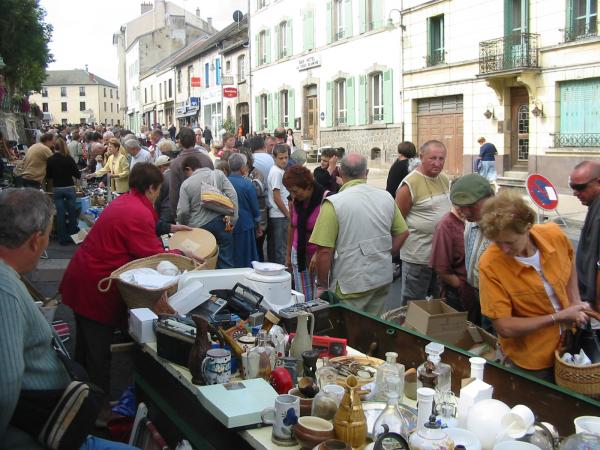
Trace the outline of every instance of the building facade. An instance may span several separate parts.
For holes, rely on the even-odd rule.
[[[200,16],[200,10],[196,9],[196,14],[191,13],[173,3],[163,0],[156,0],[153,5],[149,3],[142,3],[140,16],[124,25],[113,36],[113,43],[117,48],[117,52],[119,68],[120,85],[125,95],[121,107],[123,111],[126,126],[134,131],[138,131],[144,119],[143,100],[141,90],[140,79],[161,62],[198,38],[210,36],[216,32],[210,18],[204,21]]]
[[[33,93],[29,98],[30,103],[36,103],[43,111],[45,121],[51,124],[101,123],[107,125],[116,125],[121,124],[121,115],[119,105],[119,90],[116,85],[82,69],[72,70],[47,70],[47,77],[42,86],[41,92]]]

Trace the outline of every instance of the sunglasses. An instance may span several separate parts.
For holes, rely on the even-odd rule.
[[[586,189],[589,184],[598,180],[598,178],[594,178],[596,179],[589,180],[588,182],[579,184],[573,183],[569,181],[569,186],[572,190],[577,191],[582,191]]]

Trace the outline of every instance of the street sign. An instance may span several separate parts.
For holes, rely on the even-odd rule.
[[[233,87],[227,87],[223,88],[223,96],[226,98],[234,98],[238,96],[237,88]]]
[[[223,86],[233,85],[234,83],[234,77],[232,76],[222,76],[221,80]]]
[[[198,107],[199,105],[199,97],[190,97],[190,106],[195,107],[193,106]]]
[[[556,190],[550,181],[540,174],[536,173],[529,175],[526,181],[526,185],[528,193],[532,201],[540,208],[546,210],[556,210],[558,203],[558,196]]]
[[[191,87],[201,87],[201,78],[199,77],[191,77]]]

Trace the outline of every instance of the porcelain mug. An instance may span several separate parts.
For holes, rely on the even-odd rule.
[[[249,350],[255,346],[255,337],[251,335],[245,335],[238,338],[238,343],[243,350],[244,352],[248,352]]]
[[[262,411],[261,416],[263,423],[273,425],[272,436],[272,440],[277,441],[293,442],[295,439],[292,435],[292,428],[297,422],[299,416],[300,418],[300,398],[289,394],[284,394],[276,397],[274,408],[267,408]]]
[[[228,383],[231,377],[231,353],[227,350],[219,348],[211,349],[207,351],[206,356],[202,363],[201,371],[206,385]]]

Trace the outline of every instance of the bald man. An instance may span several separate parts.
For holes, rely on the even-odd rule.
[[[408,236],[407,226],[396,204],[386,191],[367,185],[367,160],[361,154],[351,153],[341,160],[340,172],[343,183],[339,193],[326,198],[322,205],[309,242],[317,245],[316,262],[318,295],[327,290],[334,292],[337,297],[345,303],[375,316],[380,316],[384,311],[385,302],[393,276],[392,255],[397,253]]]
[[[576,257],[576,266],[581,299],[590,303],[595,310],[600,311],[600,199],[600,160],[588,160],[580,163],[574,168],[569,177],[569,187],[573,190],[573,195],[577,197],[583,205],[588,206],[588,211],[580,237]]]

